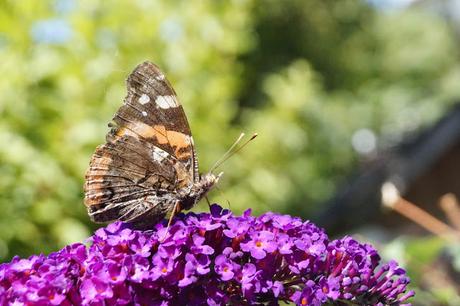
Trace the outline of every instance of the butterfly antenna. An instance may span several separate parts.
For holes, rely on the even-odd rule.
[[[241,134],[231,147],[229,148],[222,158],[217,161],[211,169],[210,172],[212,172],[215,170],[226,161],[234,155],[240,151],[250,142],[255,139],[258,135],[257,132],[253,134],[250,139],[249,139],[239,147],[235,149],[236,145],[241,141],[245,134],[241,132]]]
[[[219,193],[222,198],[225,198],[225,196],[224,192],[220,189],[218,185],[216,185],[215,188]],[[228,203],[227,204],[229,209],[231,208],[230,201],[227,199],[224,200]]]
[[[216,161],[214,165],[212,166],[210,171],[208,172],[213,172],[213,170],[215,170],[227,156],[236,146],[244,137],[245,135],[245,133],[241,133],[239,136],[231,146],[223,155],[220,159]]]
[[[170,216],[168,221],[166,230],[163,236],[159,241],[160,243],[164,242],[164,241],[167,237],[169,230],[170,227],[173,219],[176,214],[180,211],[179,202],[177,201],[174,205]]]

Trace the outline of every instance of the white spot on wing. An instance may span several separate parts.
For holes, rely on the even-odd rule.
[[[175,96],[167,95],[169,96],[157,96],[155,100],[156,105],[161,108],[165,109],[177,107],[178,106],[177,101]]]
[[[156,76],[155,79],[159,81],[163,81],[165,78],[166,77],[162,74],[160,74]]]
[[[142,114],[145,118],[147,116],[147,112],[146,111],[142,111]]]
[[[157,147],[155,147],[153,148],[152,157],[154,161],[156,161],[161,162],[170,155],[169,154],[169,153]]]
[[[148,95],[144,94],[142,94],[138,101],[140,104],[144,105],[150,102],[150,97]]]

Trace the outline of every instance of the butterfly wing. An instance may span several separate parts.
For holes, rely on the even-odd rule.
[[[189,125],[183,109],[178,100],[172,87],[158,67],[149,62],[143,62],[127,78],[127,95],[123,104],[114,116],[111,130],[107,135],[105,144],[98,147],[93,155],[86,176],[85,189],[85,203],[92,221],[103,222],[115,220],[132,221],[143,219],[148,215],[152,218],[151,223],[163,217],[176,201],[174,194],[180,189],[191,188],[198,175],[198,167]]]

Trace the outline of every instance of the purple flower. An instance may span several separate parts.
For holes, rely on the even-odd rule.
[[[82,283],[80,288],[83,299],[83,303],[86,304],[97,301],[103,301],[107,298],[111,298],[113,295],[113,291],[111,286],[103,280],[95,277],[93,278],[85,279]]]
[[[245,220],[231,219],[227,221],[227,228],[223,230],[223,234],[230,238],[234,238],[244,234],[248,231],[249,227],[249,223],[245,222]]]
[[[223,281],[227,281],[232,279],[235,274],[234,271],[234,263],[230,260],[224,255],[218,255],[215,260],[215,269],[216,273],[220,275],[220,277]]]
[[[152,280],[156,280],[160,278],[166,278],[173,270],[175,263],[175,261],[171,258],[163,258],[159,256],[153,256],[152,261],[153,267],[151,268],[151,272],[150,276]]]
[[[267,254],[272,252],[277,249],[277,245],[274,240],[275,236],[272,232],[264,230],[257,232],[250,236],[251,239],[246,243],[241,243],[240,246],[243,251],[250,252],[252,257],[259,259],[263,259]]]
[[[82,244],[73,244],[47,256],[32,256],[27,259],[13,258],[11,262],[0,265],[0,305],[174,305],[276,305],[280,302],[293,302],[299,305],[364,305],[403,305],[415,293],[406,289],[409,281],[404,270],[394,261],[382,264],[376,250],[349,237],[330,241],[324,231],[313,224],[290,216],[267,213],[259,217],[252,217],[249,209],[241,216],[236,216],[214,204],[210,213],[191,213],[178,215],[168,230],[165,221],[156,225],[149,231],[132,230],[129,224],[117,222],[100,229],[89,239],[89,246]]]

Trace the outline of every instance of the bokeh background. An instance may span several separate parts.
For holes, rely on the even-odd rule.
[[[393,216],[378,205],[371,218],[351,219],[346,214],[334,215],[337,199],[363,172],[393,153],[412,135],[421,135],[455,110],[460,97],[460,1],[358,0],[279,0],[186,1],[2,0],[0,8],[0,261],[9,261],[14,255],[27,256],[36,253],[49,253],[69,243],[82,240],[99,226],[90,223],[83,205],[82,185],[85,171],[95,147],[104,141],[107,125],[124,98],[126,77],[135,66],[145,60],[153,61],[163,69],[176,90],[189,118],[197,148],[201,171],[205,172],[225,151],[241,132],[259,132],[259,137],[243,151],[222,166],[225,175],[217,191],[210,198],[239,213],[250,206],[257,215],[268,210],[296,215],[325,224],[329,221],[331,235],[355,234],[375,244],[384,255],[395,258],[408,268],[417,294],[415,305],[458,305],[460,258],[452,248],[459,246],[423,230],[405,230],[383,224],[376,227],[370,220],[384,220]],[[449,264],[444,275],[427,277],[427,271],[440,262]],[[414,224],[402,217],[399,225]],[[453,169],[459,169],[455,159],[450,164]],[[366,211],[365,207],[356,206],[356,211]],[[203,203],[197,210],[207,209]]]

